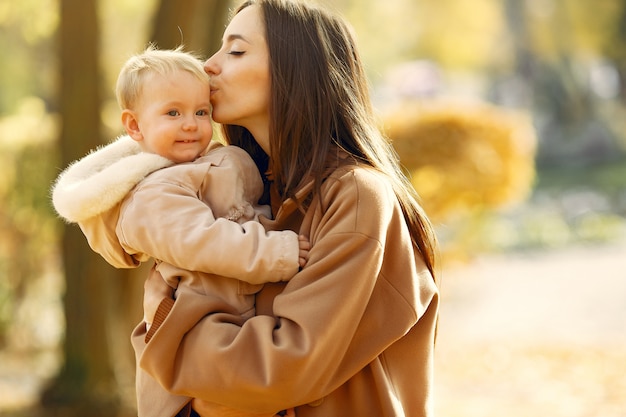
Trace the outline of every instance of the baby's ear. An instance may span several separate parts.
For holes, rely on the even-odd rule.
[[[138,124],[138,120],[136,115],[134,111],[127,109],[123,109],[121,116],[121,120],[124,127],[128,135],[133,139],[137,141],[142,141],[143,137]]]

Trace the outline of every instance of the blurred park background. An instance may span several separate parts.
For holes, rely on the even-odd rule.
[[[553,417],[626,416],[626,82],[626,1],[615,0],[319,0],[345,15],[355,28],[368,69],[375,103],[387,132],[437,228],[441,242],[442,312],[437,364],[437,412],[442,417],[549,415]],[[207,57],[218,48],[229,9],[238,2],[221,0],[0,0],[0,354],[0,416],[134,416],[134,361],[129,341],[130,328],[139,321],[144,270],[117,271],[92,254],[79,230],[56,219],[49,200],[50,184],[67,164],[122,133],[113,88],[119,66],[151,41],[164,48],[183,44]]]

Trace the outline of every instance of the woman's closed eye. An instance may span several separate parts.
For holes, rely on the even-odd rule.
[[[242,55],[246,52],[244,51],[242,51],[232,50],[227,53],[230,55],[240,56]]]

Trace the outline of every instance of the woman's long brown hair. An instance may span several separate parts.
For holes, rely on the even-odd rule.
[[[339,148],[349,153],[355,161],[370,166],[388,176],[401,206],[413,240],[431,273],[435,277],[436,240],[433,228],[418,202],[416,192],[402,171],[395,151],[380,130],[372,108],[367,78],[351,31],[344,20],[318,7],[295,0],[249,0],[242,4],[235,13],[253,4],[260,5],[264,20],[269,53],[271,79],[270,134],[271,158],[267,158],[246,128],[229,125],[222,126],[226,140],[249,151],[263,173],[268,163],[273,176],[274,185],[284,200],[294,196],[304,178],[314,178],[317,193],[328,170],[328,155]]]

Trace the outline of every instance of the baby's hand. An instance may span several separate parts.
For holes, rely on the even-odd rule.
[[[306,236],[302,235],[298,235],[299,251],[299,264],[301,269],[305,266],[308,260],[308,257],[310,248],[310,244],[309,240]]]

